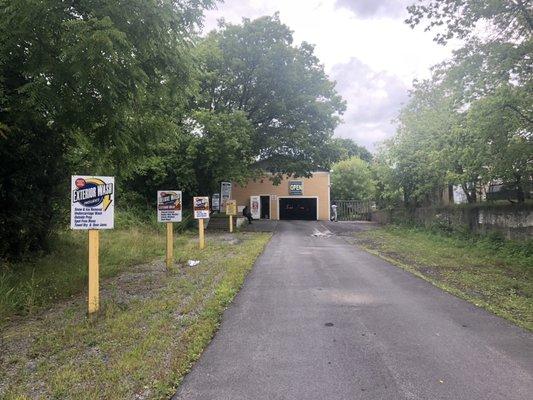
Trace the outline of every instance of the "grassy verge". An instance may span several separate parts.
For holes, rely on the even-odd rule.
[[[0,344],[0,398],[12,399],[29,398],[110,399],[144,399],[167,398],[173,393],[177,385],[210,340],[217,328],[223,311],[238,291],[254,261],[270,238],[268,234],[241,233],[236,235],[220,234],[207,236],[208,247],[203,251],[198,251],[196,237],[184,235],[175,248],[178,263],[171,271],[167,271],[162,261],[136,266],[102,283],[102,311],[96,320],[88,322],[84,316],[86,304],[83,295],[57,304],[52,309],[9,324],[3,329]],[[188,258],[200,260],[200,264],[189,268],[185,262]]]
[[[469,238],[457,236],[447,236],[429,231],[395,227],[388,227],[356,234],[356,243],[367,250],[382,257],[431,282],[437,286],[528,329],[533,331],[533,242],[512,242],[494,238]]]
[[[79,293],[87,287],[87,232],[67,229],[56,233],[48,255],[35,255],[21,262],[0,264],[0,326],[9,319],[33,313],[57,301]],[[118,212],[116,220],[117,229],[100,231],[100,277],[105,278],[112,277],[134,265],[153,260],[164,255],[165,248],[165,226],[152,219],[129,212]],[[176,233],[187,227],[188,215],[182,224],[175,224]],[[178,235],[177,246],[181,245],[186,240]]]
[[[87,284],[87,232],[64,231],[59,233],[53,244],[50,254],[35,258],[12,265],[4,266],[0,271],[0,322],[16,314],[20,315],[31,313],[61,298],[66,298],[83,290]],[[101,264],[101,276],[104,278],[113,276],[132,265],[154,259],[163,255],[164,251],[164,233],[145,227],[140,228],[120,229],[109,231],[102,231],[100,236]]]

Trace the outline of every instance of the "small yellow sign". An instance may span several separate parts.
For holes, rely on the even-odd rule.
[[[236,200],[227,200],[226,205],[226,214],[229,215],[237,215],[237,205]]]

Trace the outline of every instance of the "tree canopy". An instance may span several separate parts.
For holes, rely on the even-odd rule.
[[[397,133],[384,147],[380,156],[380,169],[389,168],[397,183],[397,187],[388,189],[394,191],[400,189],[406,203],[415,205],[423,203],[431,192],[448,185],[462,186],[469,202],[477,202],[480,189],[492,181],[502,181],[515,188],[518,201],[524,201],[526,189],[533,179],[533,109],[533,76],[531,69],[532,40],[531,5],[522,0],[498,0],[487,2],[471,0],[445,0],[441,1],[422,1],[408,8],[411,16],[407,21],[413,28],[426,21],[426,30],[435,31],[435,40],[443,45],[453,38],[464,39],[464,45],[453,53],[452,58],[434,67],[431,78],[415,84],[409,101],[401,111],[398,118],[399,126]],[[480,24],[484,24],[490,34],[480,34]]]
[[[373,199],[375,194],[375,184],[369,164],[357,157],[352,157],[333,164],[331,175],[331,195],[333,200],[359,200],[363,201]]]
[[[240,24],[224,24],[203,38],[198,35],[204,10],[213,6],[215,0],[135,0],[120,2],[85,0],[67,2],[60,0],[0,0],[0,258],[43,248],[56,225],[66,222],[69,174],[115,175],[122,207],[152,207],[157,189],[173,187],[183,189],[188,195],[213,193],[221,180],[243,181],[263,168],[279,173],[306,175],[318,168],[327,168],[336,160],[331,137],[345,106],[309,44],[294,45],[291,31],[276,16],[244,21]]]
[[[307,175],[315,168],[327,168],[331,162],[330,138],[346,105],[335,90],[334,83],[329,80],[314,52],[313,46],[305,42],[297,46],[293,45],[292,31],[279,21],[278,15],[252,20],[244,19],[242,25],[222,23],[219,29],[211,33],[199,45],[198,56],[202,66],[201,91],[198,102],[200,108],[217,112],[243,111],[252,125],[251,147],[256,166],[275,173]]]
[[[337,153],[335,158],[342,160],[353,157],[358,157],[363,160],[367,162],[371,162],[373,157],[371,153],[363,146],[359,145],[353,140],[349,138],[333,138],[333,143],[334,149]]]

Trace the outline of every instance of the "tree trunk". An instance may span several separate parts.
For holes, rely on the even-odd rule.
[[[464,182],[461,186],[467,198],[468,203],[471,204],[476,203],[477,199],[475,184],[472,190],[468,189],[467,185]]]
[[[524,203],[525,201],[525,195],[522,183],[521,182],[521,176],[519,175],[515,175],[515,180],[517,195],[517,199],[518,203]]]

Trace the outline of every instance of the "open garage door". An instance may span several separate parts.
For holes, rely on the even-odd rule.
[[[311,198],[299,197],[297,198],[279,198],[279,214],[281,220],[317,220],[317,198]]]

